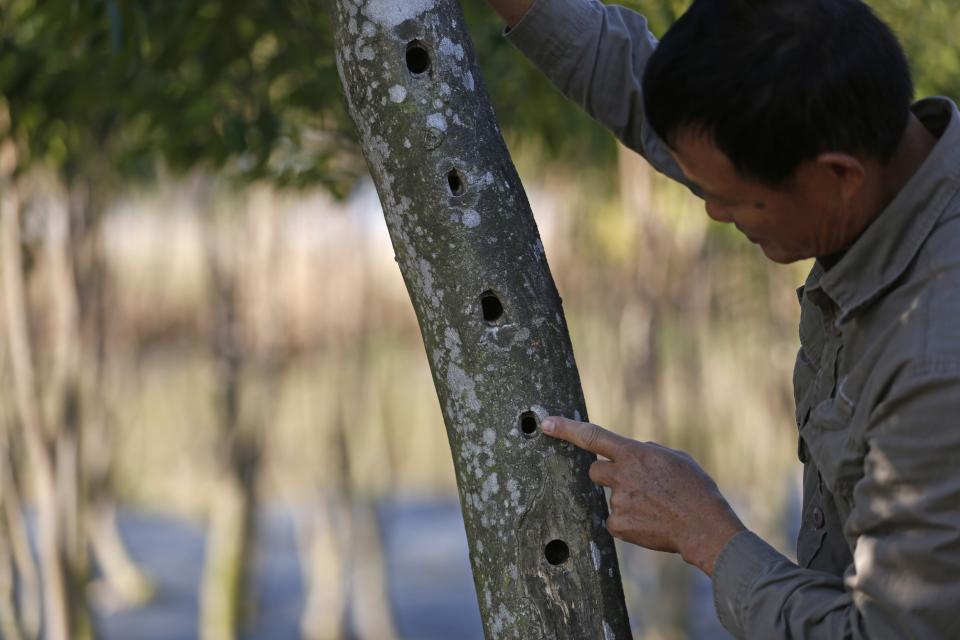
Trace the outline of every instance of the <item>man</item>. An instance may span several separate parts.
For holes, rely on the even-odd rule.
[[[653,444],[634,442],[598,427],[555,417],[544,422],[543,431],[604,456],[589,470],[593,481],[612,488],[609,530],[617,537],[648,548],[677,553],[712,577],[719,620],[738,638],[960,638],[960,494],[960,114],[953,102],[939,97],[911,105],[913,87],[904,54],[890,30],[859,0],[697,0],[657,45],[641,15],[594,0],[488,0],[508,24],[508,37],[565,93],[661,171],[682,181],[705,200],[707,213],[716,220],[734,224],[772,260],[783,263],[817,257],[801,295],[800,349],[794,374],[801,461],[805,464],[803,510],[796,565],[744,527],[715,485],[688,455]]]

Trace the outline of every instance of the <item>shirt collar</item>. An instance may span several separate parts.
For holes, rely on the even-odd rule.
[[[837,263],[827,270],[818,261],[808,279],[805,291],[817,297],[820,290],[837,306],[836,324],[841,324],[857,311],[888,289],[907,269],[932,231],[947,205],[960,189],[960,113],[952,100],[945,98],[928,98],[915,104],[911,110],[932,132],[942,131],[939,140],[920,168],[893,200],[847,251]]]

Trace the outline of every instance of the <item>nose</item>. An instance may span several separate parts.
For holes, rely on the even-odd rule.
[[[709,217],[716,221],[723,223],[730,223],[735,220],[730,207],[720,205],[715,202],[710,200],[705,200],[705,208]]]

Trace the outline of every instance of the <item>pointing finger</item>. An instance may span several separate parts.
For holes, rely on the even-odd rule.
[[[553,416],[548,418],[542,422],[541,427],[542,432],[552,437],[567,441],[583,449],[606,457],[611,460],[616,460],[620,452],[633,441],[593,424],[574,421],[566,418]]]

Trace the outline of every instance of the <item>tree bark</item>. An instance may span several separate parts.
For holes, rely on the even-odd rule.
[[[630,638],[630,632],[613,540],[603,526],[607,513],[603,492],[588,480],[588,467],[596,457],[540,435],[538,422],[551,413],[586,419],[580,382],[561,305],[527,199],[499,131],[476,64],[457,0],[331,0],[339,70],[351,113],[383,205],[395,252],[418,318],[443,413],[453,458],[486,638]]]

